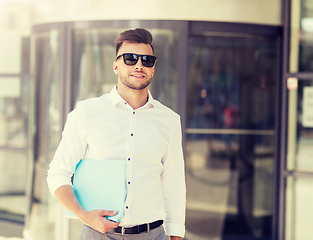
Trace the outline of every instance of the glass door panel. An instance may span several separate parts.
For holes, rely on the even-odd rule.
[[[288,79],[288,83],[295,82],[294,86],[288,85],[288,116],[287,147],[286,170],[285,168],[287,186],[285,195],[286,199],[285,214],[286,212],[285,233],[285,240],[305,240],[311,238],[311,228],[313,220],[312,216],[313,212],[311,205],[313,197],[311,189],[313,178],[313,166],[312,159],[313,153],[312,149],[313,143],[313,66],[313,34],[312,30],[313,16],[313,6],[311,0],[291,0],[290,25],[289,70],[294,75]]]
[[[46,181],[47,171],[61,137],[61,119],[62,106],[61,101],[62,97],[61,82],[60,44],[60,34],[58,30],[45,31],[47,32],[35,33],[33,39],[33,54],[34,60],[32,67],[35,89],[34,115],[35,120],[34,124],[35,128],[34,137],[33,164],[31,198],[31,203],[26,229],[27,237],[33,239],[40,239],[51,240],[55,238],[56,201],[49,192]]]
[[[286,201],[286,240],[294,240],[311,239],[311,227],[313,220],[312,216],[313,212],[312,204],[313,195],[311,190],[311,186],[313,181],[313,162],[312,164],[313,149],[313,80],[307,79],[300,79],[299,78],[297,88],[289,90],[289,101],[288,134],[287,163],[287,168],[289,172],[289,177],[287,178]]]
[[[26,201],[25,197],[27,160],[28,119],[29,79],[25,77],[0,77],[0,219],[4,219],[11,220],[23,223],[26,210],[25,205]]]
[[[187,208],[186,238],[199,240],[214,239],[271,239],[272,229],[273,179],[273,171],[275,151],[275,119],[277,72],[277,54],[278,48],[277,39],[238,34],[205,33],[189,35],[189,64],[186,149]]]
[[[313,196],[312,190],[311,190],[313,182],[313,176],[301,176],[293,177],[287,177],[286,200],[286,233],[285,240],[307,240],[311,239],[312,226],[313,218],[313,210],[312,206]]]
[[[1,39],[2,41],[0,48],[1,56],[0,65],[0,220],[2,220],[0,226],[0,235],[8,237],[21,237],[26,211],[26,207],[27,199],[25,195],[27,170],[28,146],[29,99],[29,64],[30,60],[29,47],[29,37],[22,36],[16,32],[12,31],[8,33],[2,31]],[[19,224],[9,224],[4,221],[12,221]]]
[[[289,90],[289,112],[292,112],[289,116],[289,137],[288,153],[287,155],[289,160],[288,163],[288,170],[294,170],[304,172],[309,172],[313,173],[313,162],[309,160],[313,157],[313,147],[312,149],[313,142],[313,80],[299,80],[297,89]],[[291,118],[295,120],[291,122]]]
[[[292,44],[290,45],[291,49],[292,57],[291,55],[290,61],[298,63],[298,71],[292,71],[294,69],[290,69],[292,73],[293,72],[313,72],[313,43],[312,45],[313,35],[312,27],[313,19],[313,7],[312,0],[292,0],[292,7],[293,5],[291,20],[291,25],[292,29],[291,32],[291,36]]]

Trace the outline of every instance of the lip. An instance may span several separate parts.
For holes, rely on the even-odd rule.
[[[146,75],[144,73],[140,72],[133,72],[135,73],[130,73],[130,76],[136,78],[141,78],[139,79],[145,78]]]

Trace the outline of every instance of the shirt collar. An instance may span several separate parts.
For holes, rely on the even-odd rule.
[[[124,103],[126,102],[119,94],[117,90],[117,85],[115,85],[111,91],[110,94],[110,98],[112,102],[113,105],[115,106],[120,103]],[[149,90],[148,91],[148,99],[147,103],[143,106],[140,108],[156,108],[155,101],[152,96]]]

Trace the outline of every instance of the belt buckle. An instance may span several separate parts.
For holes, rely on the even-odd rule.
[[[150,231],[150,225],[151,224],[147,223],[147,233],[151,232]]]
[[[125,226],[122,226],[121,233],[123,236],[125,234],[125,230],[127,230],[123,227]]]

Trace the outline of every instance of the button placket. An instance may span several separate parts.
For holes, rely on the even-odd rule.
[[[128,221],[130,217],[129,212],[129,204],[132,200],[133,195],[132,184],[132,168],[133,164],[132,163],[134,159],[134,157],[133,159],[135,147],[136,133],[136,111],[133,110],[129,112],[129,131],[128,150],[128,154],[126,164],[127,164],[126,173],[127,196],[127,198],[125,202],[125,211],[125,217],[124,219],[126,223]]]

